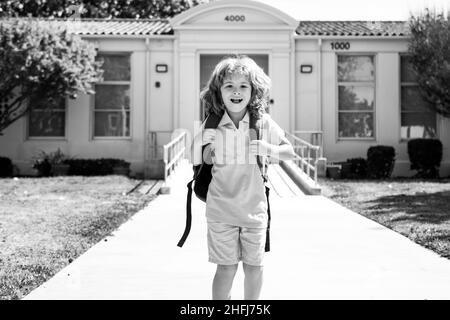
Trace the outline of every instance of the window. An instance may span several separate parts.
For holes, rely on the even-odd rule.
[[[374,56],[370,55],[338,55],[338,138],[374,138],[375,83],[374,66]]]
[[[436,138],[436,113],[429,108],[428,104],[421,96],[416,80],[416,76],[412,68],[410,61],[410,57],[406,55],[400,55],[401,81],[401,139],[424,138]]]
[[[130,137],[130,85],[131,81],[130,66],[130,56],[122,54],[104,54],[97,55],[97,59],[102,59],[104,62],[101,68],[104,70],[103,77],[103,82],[95,84],[94,121],[94,137]]]
[[[64,96],[54,100],[53,106],[49,105],[35,104],[30,104],[30,110],[28,118],[28,137],[64,137],[65,135],[66,102],[66,98]]]

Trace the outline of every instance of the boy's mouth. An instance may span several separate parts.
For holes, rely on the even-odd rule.
[[[230,99],[232,103],[238,104],[242,102],[244,100],[241,98],[239,99]]]

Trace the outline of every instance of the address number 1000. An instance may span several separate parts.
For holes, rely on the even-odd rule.
[[[245,20],[245,15],[227,15],[224,20],[230,22],[244,22]]]
[[[332,50],[346,50],[350,49],[350,43],[348,42],[332,42],[331,45]]]

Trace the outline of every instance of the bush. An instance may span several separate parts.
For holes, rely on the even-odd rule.
[[[60,164],[64,164],[67,159],[68,159],[60,149],[59,147],[56,151],[47,153],[47,152],[41,150],[37,156],[33,157],[34,161],[33,168],[37,170],[39,176],[46,177],[53,175],[53,171],[52,170],[54,166]]]
[[[439,178],[439,169],[442,158],[443,152],[443,147],[441,141],[437,139],[424,139],[413,139],[408,141],[408,153],[411,165],[410,169],[418,171],[415,177],[420,178]]]
[[[13,174],[13,166],[12,162],[9,158],[5,157],[0,157],[0,177],[11,177]]]
[[[120,165],[127,167],[131,164],[121,159],[105,158],[100,159],[74,159],[66,160],[65,163],[69,164],[70,168],[68,174],[71,175],[94,176],[97,175],[106,175],[113,174],[113,168]]]
[[[377,179],[382,178],[389,178],[391,175],[394,167],[395,161],[395,149],[391,146],[374,146],[369,148],[367,152],[367,174],[368,178],[373,178]]]
[[[349,173],[347,177],[347,178],[352,179],[363,179],[367,177],[367,163],[366,159],[362,158],[350,158],[352,159],[347,159],[347,163],[349,164]]]

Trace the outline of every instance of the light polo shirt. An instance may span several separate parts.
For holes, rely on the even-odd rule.
[[[235,126],[228,114],[225,112],[217,128],[212,159],[213,164],[212,171],[212,179],[208,189],[206,204],[206,216],[208,220],[221,222],[242,227],[267,227],[267,201],[261,171],[257,164],[256,156],[249,153],[249,116],[247,112],[244,117],[239,123],[239,129]],[[262,124],[262,138],[272,144],[279,145],[285,133],[271,118],[269,114],[264,114]]]

